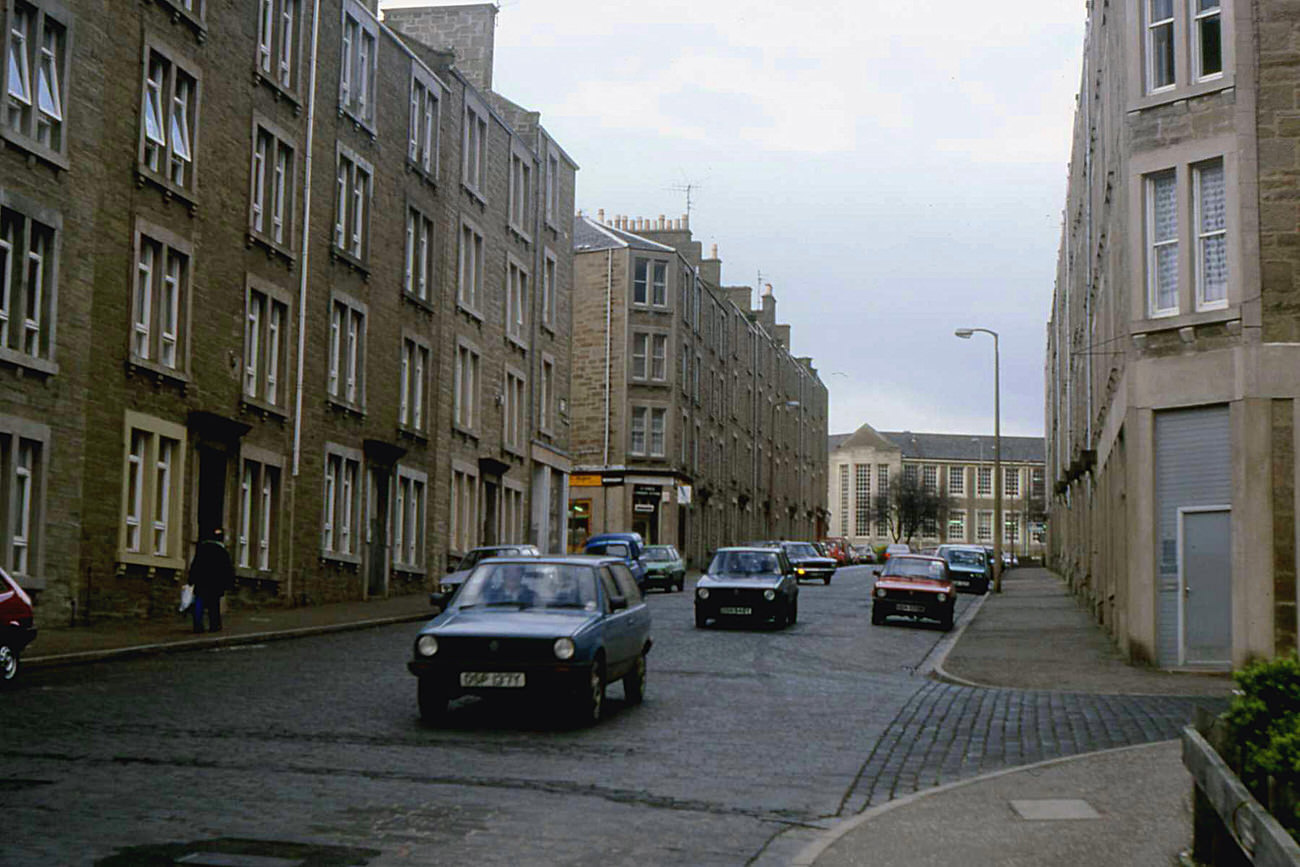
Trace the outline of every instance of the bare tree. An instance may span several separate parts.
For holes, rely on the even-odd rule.
[[[890,533],[894,540],[910,544],[913,536],[923,532],[927,525],[933,525],[937,529],[947,517],[951,504],[950,498],[936,488],[929,488],[912,474],[905,474],[891,482],[888,491],[879,493],[876,498],[876,514],[887,519]]]

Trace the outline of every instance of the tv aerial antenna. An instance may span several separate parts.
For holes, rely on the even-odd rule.
[[[703,183],[697,180],[689,181],[684,180],[683,183],[668,187],[667,189],[674,192],[683,193],[685,196],[685,209],[688,222],[692,213],[695,195],[697,191],[703,188]]]

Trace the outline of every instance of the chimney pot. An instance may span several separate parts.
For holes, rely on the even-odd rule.
[[[710,258],[714,259],[718,259],[718,248],[716,243],[711,244],[711,251]]]
[[[658,227],[661,231],[666,227],[665,219],[665,215],[661,214],[658,217]]]
[[[605,216],[604,209],[600,208],[597,212],[597,221],[603,224],[605,221]]]

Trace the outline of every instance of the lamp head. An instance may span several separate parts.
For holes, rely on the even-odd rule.
[[[956,337],[964,339],[968,339],[972,337],[973,333],[973,329],[969,328],[961,328],[954,331]]]

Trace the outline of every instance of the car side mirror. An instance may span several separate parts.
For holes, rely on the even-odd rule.
[[[624,596],[613,596],[610,601],[611,603],[611,609],[615,611],[627,609],[628,605],[628,599]]]
[[[447,591],[434,591],[429,594],[430,605],[444,611],[452,593]]]
[[[875,568],[871,570],[872,575],[878,577],[881,575],[882,571],[880,568]]]
[[[452,564],[448,564],[446,567],[445,573],[450,574],[457,571],[456,565]]]

